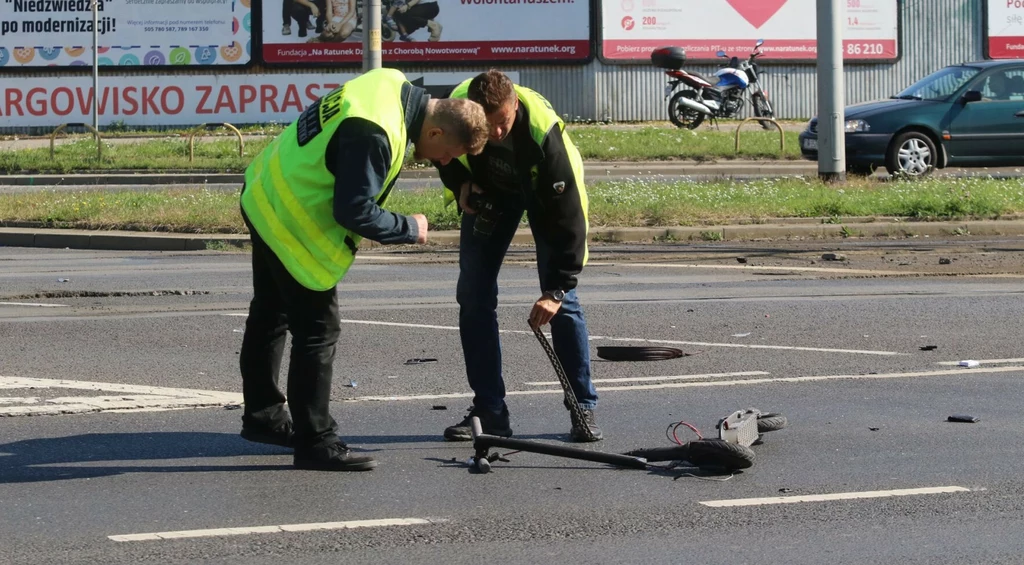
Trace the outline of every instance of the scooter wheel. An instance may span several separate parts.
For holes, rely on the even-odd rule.
[[[758,416],[757,420],[758,432],[762,433],[779,430],[787,427],[788,423],[787,419],[784,415],[777,413],[765,413]]]
[[[701,468],[712,468],[733,471],[752,467],[755,455],[753,451],[748,447],[718,439],[704,439],[696,441],[689,442],[686,460]]]
[[[477,459],[476,460],[475,466],[478,472],[482,474],[486,474],[491,472],[491,463],[486,457],[482,457]]]

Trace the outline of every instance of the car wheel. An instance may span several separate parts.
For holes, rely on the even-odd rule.
[[[886,168],[891,175],[908,178],[922,178],[930,174],[934,171],[938,155],[935,144],[925,133],[911,131],[898,135],[890,144],[886,157]]]

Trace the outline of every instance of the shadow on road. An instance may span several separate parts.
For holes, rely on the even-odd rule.
[[[291,453],[287,449],[250,443],[234,434],[199,432],[155,432],[151,433],[125,433],[85,434],[65,437],[29,439],[0,445],[0,483],[38,482],[94,478],[130,473],[158,473],[231,472],[292,469],[291,461],[286,465],[257,465],[247,464],[233,465],[196,463],[195,460],[241,456],[280,455]],[[167,460],[193,460],[193,464],[166,465]]]

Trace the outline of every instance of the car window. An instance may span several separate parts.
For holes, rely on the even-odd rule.
[[[1024,101],[1024,68],[1011,68],[997,71],[979,80],[976,84],[972,85],[972,90],[978,90],[982,93],[983,101]]]
[[[958,66],[944,68],[922,79],[899,94],[896,98],[927,100],[945,100],[959,91],[961,87],[977,76],[980,71],[978,67]]]

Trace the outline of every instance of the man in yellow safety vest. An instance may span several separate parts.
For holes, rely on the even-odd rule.
[[[434,100],[395,69],[369,71],[315,101],[247,167],[241,201],[242,214],[251,234],[254,294],[247,319],[240,356],[244,403],[242,436],[252,441],[293,447],[296,468],[338,471],[368,470],[376,466],[374,458],[352,452],[340,438],[329,410],[333,362],[340,329],[336,287],[353,263],[360,240],[364,238],[387,244],[426,243],[428,227],[425,215],[402,216],[382,209],[404,164],[407,144],[413,142],[417,158],[445,163],[469,153],[480,153],[487,137],[487,124],[481,105],[467,100]],[[278,386],[278,374],[288,331],[292,336],[287,399]]]
[[[482,153],[438,164],[441,180],[464,212],[460,240],[460,271],[456,294],[460,309],[459,325],[469,385],[474,392],[473,408],[462,421],[447,428],[443,436],[450,441],[471,441],[471,417],[479,417],[485,434],[512,436],[505,394],[497,317],[498,272],[525,211],[534,238],[542,293],[529,314],[529,324],[536,329],[550,322],[554,351],[564,369],[584,419],[569,428],[572,441],[596,441],[603,437],[594,417],[598,396],[592,382],[586,321],[576,293],[577,277],[587,261],[588,203],[581,156],[565,130],[564,123],[545,98],[531,89],[515,84],[504,74],[493,69],[455,87],[450,98],[474,100],[484,107],[490,127],[490,138]]]

